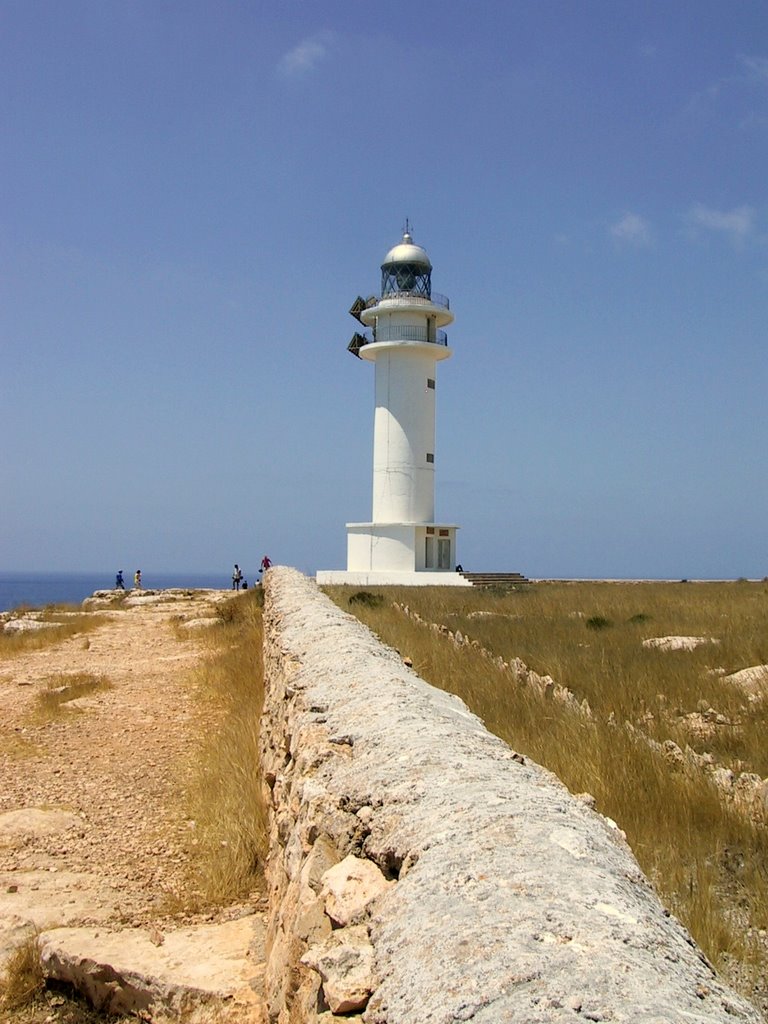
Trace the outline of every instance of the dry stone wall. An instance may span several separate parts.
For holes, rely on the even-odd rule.
[[[492,736],[460,700],[426,684],[364,626],[337,608],[311,582],[292,569],[273,568],[266,577],[265,640],[267,692],[262,733],[262,771],[271,812],[267,986],[270,1019],[280,1024],[355,1019],[372,1024],[496,1024],[600,1021],[662,1024],[760,1021],[758,1012],[722,984],[684,929],[659,903],[617,828],[567,792],[557,779]]]

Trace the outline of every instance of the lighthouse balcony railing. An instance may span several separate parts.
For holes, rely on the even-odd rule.
[[[447,333],[443,330],[430,330],[425,326],[401,324],[381,325],[373,333],[365,331],[366,341],[372,342],[412,341],[437,344],[444,346],[448,345]]]
[[[450,306],[448,297],[436,292],[432,292],[430,296],[426,296],[422,293],[404,290],[389,291],[381,295],[381,299],[373,299],[368,301],[368,308],[379,303],[381,301],[386,301],[388,305],[395,304],[406,304],[411,305],[414,303],[432,304],[445,309],[450,309]]]

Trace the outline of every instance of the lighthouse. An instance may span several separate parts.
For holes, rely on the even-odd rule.
[[[448,298],[432,291],[432,265],[425,249],[414,243],[408,222],[400,242],[390,249],[381,265],[381,295],[356,299],[349,311],[360,324],[347,349],[363,362],[374,363],[373,493],[371,522],[347,523],[347,571],[317,572],[318,583],[429,585],[470,585],[455,569],[457,524],[435,522],[435,507],[437,366],[452,355],[445,329],[454,320]]]

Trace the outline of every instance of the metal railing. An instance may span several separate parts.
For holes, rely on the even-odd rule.
[[[444,346],[448,344],[447,333],[443,330],[436,330],[432,332],[432,338],[426,326],[398,324],[380,325],[375,332],[375,342],[394,341],[413,341],[438,344]]]
[[[420,293],[405,291],[398,291],[396,292],[388,292],[372,302],[369,301],[368,308],[385,300],[389,303],[394,303],[413,304],[414,302],[427,304],[431,303],[442,308],[450,309],[449,298],[439,293],[432,292],[431,297],[427,297]]]

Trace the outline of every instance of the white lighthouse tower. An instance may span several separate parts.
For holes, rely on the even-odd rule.
[[[407,221],[402,240],[388,252],[381,267],[381,297],[357,298],[350,311],[362,326],[349,344],[349,352],[375,365],[375,396],[372,522],[347,524],[347,572],[317,572],[318,583],[430,585],[471,585],[456,571],[456,524],[435,522],[435,406],[437,386],[437,364],[452,355],[444,328],[453,321],[448,299],[431,291],[431,263],[425,250],[413,242]]]

